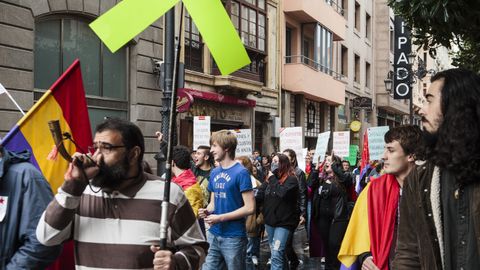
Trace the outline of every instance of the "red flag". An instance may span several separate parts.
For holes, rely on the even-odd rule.
[[[368,192],[368,214],[370,238],[370,250],[372,254],[375,265],[382,270],[388,270],[388,265],[391,248],[393,243],[393,238],[397,214],[398,204],[400,193],[400,187],[395,177],[390,174],[386,174],[378,178],[372,180]]]
[[[362,172],[366,165],[368,164],[369,160],[369,152],[368,139],[368,135],[367,130],[365,130],[363,138],[363,142],[362,157],[360,172]]]

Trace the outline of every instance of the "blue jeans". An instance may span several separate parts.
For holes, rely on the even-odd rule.
[[[240,270],[246,270],[246,257],[247,237],[230,237],[232,238],[217,236],[208,231],[207,232],[207,240],[210,246],[208,252],[208,254],[202,268],[204,270],[221,270],[225,269]]]
[[[268,225],[264,225],[268,234],[269,243],[271,254],[271,265],[270,270],[279,270],[288,269],[288,261],[286,257],[286,253],[285,253],[287,241],[291,235],[292,231],[289,229],[281,227],[273,227]]]
[[[248,237],[248,240],[246,258],[247,269],[255,269],[255,266],[253,265],[252,256],[256,256],[258,259],[260,256],[260,237]]]

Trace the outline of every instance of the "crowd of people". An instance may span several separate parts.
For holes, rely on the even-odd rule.
[[[314,161],[314,150],[308,152],[305,168],[300,168],[296,152],[291,149],[263,156],[257,149],[251,156],[235,156],[237,141],[235,134],[228,130],[213,132],[209,145],[200,146],[193,152],[185,146],[175,146],[172,151],[170,199],[167,208],[162,208],[165,183],[163,177],[155,176],[143,158],[145,147],[143,134],[135,124],[119,119],[107,119],[96,128],[93,149],[91,154],[75,153],[65,176],[65,181],[54,197],[44,177],[28,162],[29,152],[15,153],[0,147],[0,269],[44,269],[58,257],[63,242],[73,239],[75,246],[75,264],[78,269],[256,269],[259,263],[261,238],[267,238],[270,251],[269,269],[296,269],[301,262],[293,247],[295,229],[306,228],[308,241],[305,245],[310,257],[324,258],[324,269],[338,269],[356,264],[363,269],[478,269],[480,265],[480,172],[480,76],[468,71],[453,69],[437,73],[432,79],[432,84],[426,94],[426,102],[421,110],[423,129],[409,125],[393,127],[385,135],[385,150],[381,161],[358,161],[354,166],[331,151]],[[161,216],[166,215],[169,223],[165,249],[159,249]],[[167,143],[158,131],[157,135],[162,150]]]

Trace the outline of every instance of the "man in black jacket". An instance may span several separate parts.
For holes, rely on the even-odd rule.
[[[392,269],[478,269],[480,262],[480,126],[480,76],[474,72],[458,69],[451,69],[437,73],[431,79],[432,83],[425,95],[426,101],[419,112],[422,117],[422,124],[426,140],[426,163],[418,166],[407,178],[403,188],[397,246]]]

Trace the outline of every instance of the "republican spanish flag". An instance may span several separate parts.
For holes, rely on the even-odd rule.
[[[355,263],[359,255],[366,252],[371,252],[375,265],[382,270],[388,270],[389,257],[392,244],[398,207],[400,187],[395,177],[389,174],[386,174],[371,181],[360,194],[355,206],[345,235],[339,252],[338,257],[343,266],[348,267]]]
[[[6,149],[13,151],[22,151],[27,149],[32,153],[30,162],[39,169],[50,184],[54,194],[64,181],[64,175],[68,167],[68,162],[60,157],[54,160],[47,158],[55,147],[53,139],[49,129],[48,122],[52,120],[59,120],[62,132],[69,132],[79,147],[86,150],[92,143],[92,137],[89,118],[83,85],[79,59],[75,61],[41,98],[15,126],[9,132],[1,143]],[[62,256],[47,269],[54,270],[67,270],[74,269],[73,248],[73,241],[65,242]],[[70,141],[65,139],[64,144],[66,149],[71,155],[75,152],[82,152]]]
[[[92,143],[92,137],[89,118],[82,79],[79,60],[77,59],[28,112],[25,116],[21,118],[0,143],[7,149],[13,151],[20,151],[28,149],[32,154],[30,161],[41,171],[50,184],[54,194],[64,181],[64,175],[68,167],[68,162],[60,157],[55,160],[46,159],[52,151],[55,145],[47,123],[51,120],[59,120],[62,132],[68,132],[72,135],[73,139],[81,148],[86,150]],[[75,145],[68,140],[64,140],[65,149],[71,154],[77,151],[82,152]]]

